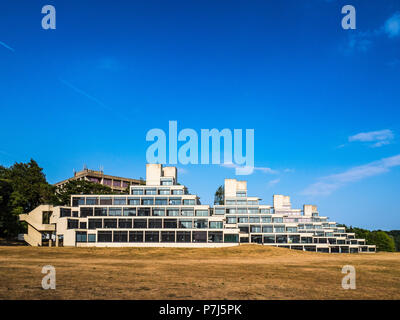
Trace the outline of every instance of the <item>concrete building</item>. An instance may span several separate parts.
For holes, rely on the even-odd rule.
[[[21,215],[20,219],[28,223],[28,234],[24,236],[27,243],[34,246],[48,245],[90,247],[160,246],[179,247],[211,247],[234,246],[243,243],[254,243],[307,251],[337,253],[376,252],[375,246],[366,244],[364,239],[356,239],[354,233],[346,233],[344,227],[338,227],[336,222],[330,222],[327,217],[320,216],[315,205],[304,205],[302,209],[292,209],[289,196],[273,195],[273,205],[262,205],[258,197],[248,197],[247,192],[247,182],[234,179],[226,179],[224,189],[224,204],[211,207],[200,203],[199,197],[188,193],[187,188],[177,183],[177,169],[173,167],[164,167],[158,164],[146,164],[146,185],[131,185],[129,195],[77,195],[71,197],[71,207],[40,206],[28,214]]]
[[[142,180],[134,179],[115,176],[110,175],[106,175],[103,171],[97,171],[84,168],[83,170],[78,172],[74,172],[74,176],[68,179],[59,182],[54,184],[58,188],[62,188],[67,182],[75,180],[84,180],[89,181],[101,184],[110,187],[112,191],[119,192],[124,192],[129,186],[134,185],[144,185],[146,181]]]

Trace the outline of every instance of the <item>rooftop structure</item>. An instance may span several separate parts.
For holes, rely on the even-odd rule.
[[[91,246],[112,247],[137,246],[204,247],[234,246],[244,243],[253,243],[314,252],[341,253],[376,252],[375,246],[366,244],[365,239],[356,239],[354,233],[346,233],[345,228],[339,226],[334,222],[328,221],[328,217],[320,216],[316,206],[312,205],[304,205],[302,209],[295,209],[291,207],[290,197],[282,195],[273,195],[273,205],[260,204],[260,198],[247,196],[247,182],[234,179],[226,179],[224,187],[224,203],[213,207],[201,204],[198,196],[190,194],[185,186],[178,184],[176,167],[164,167],[159,164],[146,164],[146,185],[131,185],[129,195],[77,195],[71,197],[71,207],[40,206],[28,214],[21,215],[20,220],[28,222],[28,234],[24,235],[27,243],[34,246],[50,245],[87,247]]]

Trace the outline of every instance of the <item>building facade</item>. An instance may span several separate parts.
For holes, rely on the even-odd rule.
[[[336,222],[330,222],[327,217],[320,216],[315,205],[304,205],[302,209],[292,209],[289,196],[273,195],[273,206],[260,204],[260,198],[247,196],[247,182],[234,179],[225,179],[223,204],[216,205],[212,208],[208,205],[202,205],[198,196],[190,194],[185,186],[177,183],[177,169],[173,167],[164,167],[158,164],[146,164],[146,185],[131,185],[129,195],[77,195],[71,197],[71,207],[40,206],[28,214],[21,215],[20,219],[28,223],[28,233],[24,236],[27,243],[35,246],[47,245],[87,247],[91,246],[104,247],[144,246],[183,247],[213,247],[234,246],[243,243],[253,243],[314,252],[341,253],[376,252],[375,246],[366,244],[365,239],[356,239],[354,233],[346,233],[344,227],[337,226]]]
[[[57,188],[61,188],[70,181],[79,180],[84,180],[92,182],[101,184],[109,187],[115,192],[124,192],[129,186],[134,185],[144,185],[145,183],[143,180],[127,178],[109,175],[105,175],[103,171],[92,170],[85,168],[83,170],[78,172],[74,172],[74,176],[68,179],[59,182],[54,184]]]

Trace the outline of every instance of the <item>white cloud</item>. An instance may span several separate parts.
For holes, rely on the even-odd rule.
[[[278,178],[273,180],[272,180],[268,182],[268,186],[270,187],[275,185],[280,182],[280,179]]]
[[[394,139],[394,134],[392,130],[388,129],[384,129],[384,130],[359,133],[355,135],[349,137],[348,140],[350,142],[376,142],[370,146],[372,147],[380,147],[384,145],[390,144],[390,141]]]
[[[255,171],[259,171],[268,174],[278,174],[279,172],[268,167],[254,167],[253,170]],[[236,164],[229,162],[231,163],[222,163],[221,166],[228,168],[235,168],[233,169],[242,168],[246,168],[244,167]]]
[[[388,172],[392,167],[400,166],[400,153],[399,155],[393,156],[369,163],[365,165],[353,167],[348,170],[341,173],[331,175],[320,178],[319,181],[311,185],[301,192],[304,195],[314,196],[321,195],[329,195],[337,189],[350,183],[358,181],[368,177],[375,176],[384,173]]]
[[[400,36],[400,12],[396,12],[393,16],[386,20],[386,21],[384,25],[384,31],[388,36],[390,38],[397,37],[395,36]]]

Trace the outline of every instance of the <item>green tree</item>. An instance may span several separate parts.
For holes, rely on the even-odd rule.
[[[222,186],[219,186],[215,193],[214,200],[214,204],[223,205],[224,203],[224,186],[220,185]]]
[[[394,230],[387,232],[387,233],[394,238],[395,243],[396,251],[400,251],[400,230]]]
[[[386,232],[379,230],[375,231],[372,231],[366,238],[369,243],[372,243],[376,245],[378,251],[385,251],[394,252],[395,250],[395,243],[393,237],[389,236]]]
[[[19,226],[17,217],[13,215],[10,205],[10,200],[12,192],[12,187],[9,181],[4,179],[0,179],[0,236],[8,238],[12,236],[18,232]]]
[[[58,188],[56,191],[56,198],[55,205],[70,205],[71,195],[88,194],[114,194],[111,188],[107,186],[89,181],[85,180],[75,180],[67,182],[63,187]]]

